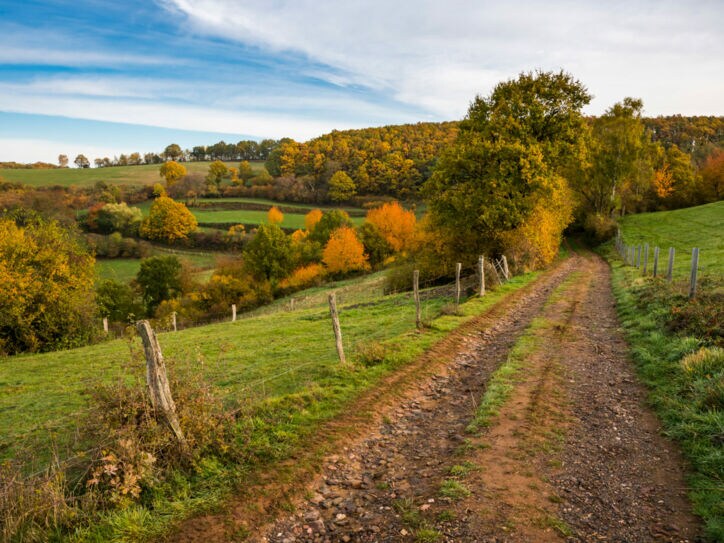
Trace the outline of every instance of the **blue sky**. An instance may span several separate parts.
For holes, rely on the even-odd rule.
[[[227,140],[290,136],[302,141],[333,129],[461,118],[474,94],[487,94],[496,82],[530,69],[566,69],[582,81],[595,96],[588,113],[598,113],[627,95],[643,98],[647,114],[724,114],[724,3],[720,1],[549,1],[399,0],[278,0],[18,1],[0,0],[0,160],[54,160],[60,152],[70,155],[83,152],[92,157],[136,151],[157,151],[173,140],[184,146]]]

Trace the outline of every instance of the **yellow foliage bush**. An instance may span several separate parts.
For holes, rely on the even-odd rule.
[[[280,290],[287,291],[298,290],[320,284],[324,271],[324,267],[320,264],[313,263],[297,269],[288,277],[281,280],[278,286]]]
[[[280,224],[283,222],[284,216],[282,212],[275,206],[274,206],[269,209],[268,214],[268,224]]]
[[[364,246],[359,240],[354,229],[345,226],[334,230],[323,251],[323,262],[327,268],[328,272],[332,274],[342,274],[354,271],[367,270],[370,268],[367,257],[364,252]]]
[[[407,211],[397,202],[390,202],[369,211],[366,218],[366,221],[376,226],[380,233],[396,252],[410,249],[415,239],[416,217],[412,211]]]
[[[195,217],[184,204],[175,201],[169,197],[163,196],[156,199],[150,208],[149,215],[142,223],[139,232],[141,236],[148,239],[172,242],[181,239],[185,239],[192,231],[196,230],[198,224]]]
[[[309,233],[314,229],[316,225],[321,219],[323,215],[322,211],[318,209],[314,209],[305,215],[305,228]]]

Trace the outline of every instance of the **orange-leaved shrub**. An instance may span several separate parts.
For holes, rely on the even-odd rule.
[[[314,229],[316,225],[321,219],[323,215],[322,211],[318,209],[314,209],[305,215],[305,228],[309,233]]]
[[[283,292],[290,292],[321,284],[321,281],[324,274],[324,268],[321,264],[314,263],[300,267],[293,271],[291,275],[281,280],[278,285],[278,289]]]
[[[414,212],[405,210],[398,202],[391,202],[370,210],[367,214],[366,221],[375,225],[385,239],[396,252],[410,249],[415,237],[416,218]]]
[[[272,206],[269,210],[267,215],[269,224],[280,224],[283,222],[284,216],[282,212],[275,206]]]
[[[350,227],[344,226],[333,231],[330,238],[325,247],[323,253],[323,261],[329,273],[335,275],[339,275],[354,271],[366,270],[370,268],[367,257],[364,252],[364,247],[358,238],[356,232]]]

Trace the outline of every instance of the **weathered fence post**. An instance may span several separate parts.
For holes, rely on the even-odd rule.
[[[643,271],[644,277],[647,273],[648,256],[649,252],[649,245],[647,242],[644,246],[644,250]]]
[[[137,322],[137,329],[142,339],[146,361],[146,379],[152,406],[161,413],[164,420],[173,432],[178,442],[183,449],[187,449],[187,443],[180,426],[176,411],[176,407],[171,394],[163,356],[155,334],[147,319]]]
[[[692,250],[691,271],[690,280],[689,299],[694,298],[696,293],[697,277],[698,266],[699,256],[699,248],[693,248]]]
[[[108,319],[109,318],[105,317],[103,319],[103,329],[105,334],[108,334],[109,328]]]
[[[455,297],[456,309],[458,305],[459,306],[461,291],[460,279],[461,271],[462,264],[458,262],[456,265],[456,270],[455,274],[456,278],[456,292]]]
[[[673,268],[675,256],[675,249],[671,246],[669,249],[668,263],[667,272],[667,279],[670,283],[671,282],[673,278]]]
[[[485,295],[485,279],[484,260],[484,256],[480,256],[478,261],[479,281],[479,294],[481,297]]]
[[[416,309],[416,327],[418,330],[422,329],[421,309],[419,287],[419,270],[414,270],[413,275],[413,290],[414,298]]]
[[[654,248],[654,252],[653,273],[653,277],[656,278],[658,273],[659,248],[658,246]]]
[[[173,331],[176,332],[177,330],[177,312],[173,311],[175,312],[172,312],[172,323]]]
[[[506,282],[507,281],[508,281],[510,277],[508,264],[507,259],[505,255],[502,255],[503,270]]]
[[[232,322],[235,322],[236,320],[237,315],[236,312],[236,304],[232,304],[231,308],[232,310]]]
[[[328,295],[329,308],[332,320],[333,330],[335,336],[336,348],[340,362],[343,364],[346,362],[343,346],[341,329],[339,319],[336,302],[336,293],[332,292]]]
[[[641,252],[642,248],[641,245],[639,245],[637,246],[636,255],[636,262],[635,266],[636,268],[640,268],[641,258]]]
[[[291,298],[290,301],[290,311],[294,311],[295,302],[295,298]]]

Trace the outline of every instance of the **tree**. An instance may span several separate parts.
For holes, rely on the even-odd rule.
[[[57,222],[31,218],[22,227],[9,219],[0,219],[0,319],[0,352],[10,354],[28,351],[40,351],[80,346],[94,336],[96,309],[93,290],[95,276],[94,259],[74,231],[61,227]]]
[[[172,160],[163,163],[159,169],[159,173],[166,181],[167,188],[175,184],[187,174],[186,167]]]
[[[162,301],[172,299],[182,293],[182,280],[181,275],[182,267],[178,258],[174,256],[162,256],[143,259],[136,277],[136,281],[141,290],[142,296],[148,315],[153,315],[156,308]]]
[[[143,308],[136,298],[136,294],[132,288],[128,284],[112,280],[104,280],[96,289],[96,299],[101,316],[106,317],[111,321],[125,323],[143,315]]]
[[[216,160],[209,165],[209,169],[206,178],[207,183],[216,185],[218,187],[223,179],[227,177],[229,172],[227,166],[221,160]]]
[[[724,197],[724,149],[720,149],[709,156],[704,165],[701,171],[702,179],[702,198],[704,202],[712,202],[720,200]]]
[[[637,191],[640,184],[641,163],[647,159],[646,150],[647,139],[641,116],[643,105],[640,99],[626,98],[621,102],[615,104],[593,122],[590,146],[590,168],[583,171],[574,184],[575,190],[582,196],[587,208],[592,212],[607,216],[611,215],[617,210],[622,210],[621,192],[625,189]]]
[[[374,268],[384,263],[386,259],[390,257],[394,251],[388,242],[377,227],[373,224],[369,222],[365,222],[358,230],[359,237],[364,247],[364,251],[368,256],[370,265]]]
[[[349,201],[356,193],[356,185],[350,176],[341,170],[334,173],[329,182],[329,188],[328,195],[331,200],[335,202],[342,202]]]
[[[366,222],[373,224],[391,247],[397,252],[409,249],[414,241],[415,234],[416,220],[414,212],[405,210],[398,202],[392,202],[373,209],[367,213]]]
[[[163,156],[166,161],[171,160],[175,161],[183,157],[183,152],[180,146],[174,143],[167,146],[163,152]]]
[[[238,177],[241,181],[245,183],[255,176],[255,174],[252,167],[248,161],[244,160],[239,164],[238,171]]]
[[[74,164],[79,168],[88,168],[90,167],[90,163],[89,159],[82,154],[80,154],[75,157]]]
[[[276,223],[267,225],[260,225],[255,236],[247,245],[244,251],[244,259],[247,269],[258,278],[270,280],[278,280],[289,274],[294,264],[292,256],[292,242]]]
[[[66,154],[60,154],[58,157],[58,163],[60,168],[67,168],[68,166],[69,160]]]
[[[282,212],[275,206],[272,206],[269,210],[267,215],[269,224],[280,224],[283,222],[284,216]]]
[[[196,219],[184,204],[176,202],[169,197],[163,196],[156,199],[149,210],[149,215],[142,223],[140,229],[140,235],[148,239],[170,242],[186,238],[188,234],[196,230],[198,224]]]
[[[142,220],[142,213],[140,209],[136,207],[129,207],[124,201],[118,204],[112,203],[105,204],[97,210],[94,220],[97,231],[104,234],[109,234],[113,232],[119,232],[124,235],[129,236],[134,236],[138,233]]]
[[[305,228],[308,232],[312,232],[321,219],[323,215],[322,211],[318,209],[313,209],[305,215]]]
[[[330,237],[333,231],[343,226],[353,226],[347,213],[341,210],[334,209],[324,213],[310,234],[309,240],[320,243],[322,246],[326,244]]]
[[[370,268],[367,257],[364,252],[364,246],[359,240],[354,230],[346,225],[333,231],[323,251],[323,262],[327,268],[328,272],[333,275],[338,275],[348,273],[354,271],[367,270]]]
[[[451,247],[459,254],[471,256],[499,251],[503,248],[503,234],[518,228],[528,220],[540,202],[560,201],[559,194],[567,186],[561,175],[567,166],[580,152],[584,123],[580,109],[591,99],[583,85],[565,73],[538,72],[519,75],[518,79],[498,84],[488,98],[477,97],[471,105],[454,146],[443,153],[432,176],[424,187],[434,226],[450,240]],[[566,209],[555,210],[563,217],[570,214]]]

